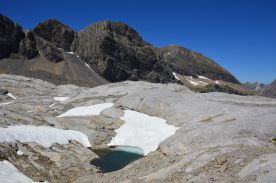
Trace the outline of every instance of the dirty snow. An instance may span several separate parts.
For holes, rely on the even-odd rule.
[[[175,79],[180,80],[180,79],[176,74],[175,72],[171,73],[174,75]]]
[[[7,96],[12,97],[10,98],[16,99],[16,98],[12,93],[8,93]]]
[[[144,155],[147,155],[150,151],[155,151],[160,143],[175,133],[178,128],[174,126],[166,124],[166,120],[156,117],[150,116],[146,114],[130,110],[124,110],[124,116],[119,119],[125,120],[125,124],[115,131],[117,133],[115,137],[113,137],[111,141],[108,145],[111,146],[127,146],[138,147],[144,150]]]
[[[113,106],[113,103],[100,103],[102,104],[98,104],[90,106],[85,106],[77,107],[73,108],[62,114],[56,117],[60,117],[75,116],[87,116],[96,115],[100,115],[101,111],[103,111],[105,109],[109,108]]]
[[[62,102],[70,98],[68,97],[54,97],[54,100],[57,101]]]
[[[19,172],[15,166],[9,162],[5,160],[4,161],[0,161],[0,180],[5,182],[6,183],[34,183],[31,179],[24,175],[23,173]]]
[[[91,147],[91,145],[86,135],[80,132],[72,130],[65,130],[44,126],[35,126],[25,125],[21,125],[19,126],[8,126],[8,128],[0,128],[0,143],[5,142],[14,142],[18,141],[22,143],[26,143],[31,142],[39,144],[46,148],[48,148],[52,146],[52,144],[56,143],[61,144],[68,144],[70,140],[75,140],[82,144],[83,146],[87,147]]]

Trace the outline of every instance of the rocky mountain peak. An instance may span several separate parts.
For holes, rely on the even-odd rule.
[[[75,32],[68,26],[55,19],[50,19],[38,24],[33,30],[33,32],[46,40],[55,44],[57,47],[62,48],[67,51],[69,51],[75,35]]]
[[[112,35],[115,40],[117,40],[123,37],[126,38],[129,43],[136,46],[143,46],[148,44],[142,39],[138,32],[125,23],[112,21],[110,20],[103,20],[105,21],[101,21],[94,23],[87,27],[82,30],[81,31],[81,32],[85,32],[89,31],[92,33],[100,35],[107,32]]]
[[[169,82],[175,79],[174,78],[171,73],[166,71],[161,62],[158,62],[154,48],[150,46],[150,44],[145,42],[134,29],[123,23],[119,22],[106,21],[102,21],[93,24],[80,31],[78,37],[74,43],[75,52],[100,74],[110,81],[114,82],[117,81],[123,81],[128,79],[135,80],[145,80],[153,82]]]

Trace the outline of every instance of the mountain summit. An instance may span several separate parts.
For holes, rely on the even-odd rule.
[[[138,32],[126,24],[107,20],[94,23],[83,29],[79,32],[75,32],[68,26],[55,19],[49,19],[37,25],[34,29],[23,31],[19,25],[13,22],[7,17],[0,15],[0,73],[14,74],[27,76],[46,80],[58,84],[76,84],[82,86],[96,86],[111,82],[115,82],[129,80],[137,81],[142,80],[155,83],[179,83],[184,85],[195,91],[200,92],[218,91],[246,95],[252,93],[246,87],[242,86],[234,76],[215,62],[199,53],[190,50],[176,45],[171,45],[160,48],[157,48],[142,39]]]

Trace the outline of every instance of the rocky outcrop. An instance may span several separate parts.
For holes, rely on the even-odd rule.
[[[13,22],[7,17],[0,14],[0,59],[7,57],[12,53],[17,53],[19,49],[20,42],[23,38],[24,40],[24,33],[19,25]]]
[[[111,82],[122,81],[129,79],[134,80],[144,80],[152,82],[158,82],[165,83],[174,81],[172,74],[168,70],[163,63],[158,61],[155,54],[154,47],[144,41],[143,40],[136,31],[127,25],[119,22],[105,21],[98,22],[89,26],[78,33],[78,37],[73,46],[74,50],[78,54],[94,69],[101,75],[103,76]]]
[[[62,51],[53,45],[49,42],[42,38],[38,37],[36,37],[37,48],[39,51],[40,55],[41,55],[47,58],[47,60],[54,62],[56,62],[56,63],[61,61],[64,60],[63,56]]]
[[[33,32],[46,40],[52,43],[59,48],[63,48],[66,51],[70,51],[71,43],[72,43],[74,38],[75,32],[67,26],[55,19],[50,19],[38,24],[33,30]]]
[[[36,41],[32,31],[28,30],[25,33],[25,37],[20,43],[19,53],[28,59],[30,59],[36,57],[39,53],[36,46]]]
[[[264,97],[265,96],[273,98],[276,98],[276,78],[275,80],[270,83],[271,84],[266,85],[262,93]]]

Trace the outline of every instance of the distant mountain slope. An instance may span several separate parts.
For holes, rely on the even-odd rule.
[[[105,21],[96,22],[83,29],[77,33],[67,26],[55,19],[49,19],[37,25],[34,29],[23,32],[22,28],[5,16],[0,15],[0,73],[15,74],[43,79],[58,84],[76,84],[82,86],[90,86],[92,87],[104,84],[108,82],[115,82],[127,80],[142,80],[155,83],[179,83],[184,85],[197,92],[207,92],[216,91],[232,93],[244,95],[251,94],[247,88],[241,85],[237,79],[230,73],[215,62],[201,54],[176,45],[171,45],[160,48],[156,48],[152,45],[143,40],[141,36],[133,29],[129,26],[121,22]],[[191,85],[185,78],[191,77],[198,81],[198,76],[206,77],[211,81],[206,84],[201,80],[197,86]],[[219,85],[215,81],[220,81]],[[179,75],[180,79],[175,76]]]
[[[251,90],[255,91],[258,95],[272,98],[276,98],[276,78],[275,80],[271,82],[272,83],[266,85],[266,84],[256,82],[254,83],[250,83],[248,82],[244,84]]]
[[[223,68],[212,60],[206,57],[201,54],[182,47],[181,46],[173,45],[169,45],[158,49],[158,52],[161,57],[176,73],[184,75],[193,76],[204,76],[213,80],[221,80],[234,83],[239,83],[239,82],[236,78]]]

